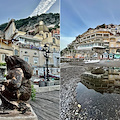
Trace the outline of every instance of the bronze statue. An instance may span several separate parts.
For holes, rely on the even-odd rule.
[[[6,77],[7,80],[2,82],[0,94],[0,97],[2,101],[2,106],[7,109],[15,109],[15,108],[19,110],[21,110],[22,106],[24,108],[22,112],[24,113],[23,111],[27,109],[27,107],[25,107],[25,102],[29,100],[31,95],[31,84],[29,79],[32,77],[32,70],[30,66],[27,62],[16,56],[5,56],[5,59],[7,66],[8,75]],[[14,104],[13,102],[14,100]]]

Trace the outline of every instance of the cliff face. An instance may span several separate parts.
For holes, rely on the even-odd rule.
[[[53,24],[53,26],[54,24],[56,28],[59,27],[60,19],[60,14],[58,13],[51,13],[47,14],[42,14],[37,16],[29,17],[24,19],[16,20],[15,21],[16,28],[21,31],[25,31],[25,32],[34,28],[34,25],[37,23],[39,23],[39,21],[43,21],[45,24],[46,25],[48,26]],[[5,24],[0,25],[0,33],[4,31],[2,30],[4,30],[8,23],[3,23]]]

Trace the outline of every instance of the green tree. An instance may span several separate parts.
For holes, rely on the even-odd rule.
[[[31,85],[31,98],[34,102],[36,95],[36,88],[35,90],[34,85]]]

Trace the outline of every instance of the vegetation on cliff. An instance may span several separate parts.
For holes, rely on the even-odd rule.
[[[56,29],[57,28],[59,27],[60,19],[60,14],[58,13],[50,13],[46,14],[43,14],[31,17],[25,18],[26,19],[15,20],[15,24],[17,29],[19,30],[26,31],[34,28],[34,25],[40,21],[44,21],[42,22],[46,23],[44,24],[48,26],[52,24],[55,25]],[[5,23],[1,25],[0,26],[0,30],[3,31],[7,25],[9,23]]]

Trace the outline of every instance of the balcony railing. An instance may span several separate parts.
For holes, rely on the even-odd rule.
[[[31,45],[21,44],[20,43],[20,48],[24,48],[33,49],[41,50],[43,48],[41,47]]]
[[[93,48],[105,48],[105,46],[97,44],[92,44],[94,45],[90,45],[86,46],[88,45],[84,46],[80,46],[76,49],[79,50],[89,50]]]

